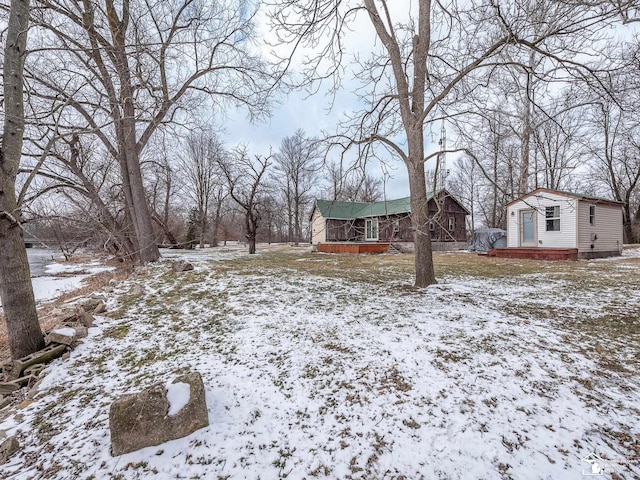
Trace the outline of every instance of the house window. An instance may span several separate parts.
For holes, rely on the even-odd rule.
[[[545,214],[546,222],[546,231],[560,231],[560,206],[547,206]]]
[[[365,240],[377,240],[378,238],[378,220],[376,219],[367,219],[365,223],[366,227],[366,235]]]
[[[448,220],[448,230],[450,231],[454,231],[455,229],[456,222],[454,221],[456,220],[455,217],[449,217]]]
[[[430,232],[434,232],[435,230],[435,223],[430,217],[429,220],[429,230]]]
[[[400,228],[400,222],[397,218],[393,223],[393,231],[395,232],[399,232]]]
[[[592,226],[596,225],[595,224],[595,209],[596,209],[595,205],[590,205],[589,208],[589,224]]]

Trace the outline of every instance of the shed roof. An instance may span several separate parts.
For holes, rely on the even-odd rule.
[[[552,193],[574,198],[581,200],[607,204],[614,205],[623,205],[625,202],[621,202],[604,198],[571,192],[565,191],[555,190],[544,188],[538,188],[529,193],[510,202],[505,206],[509,206],[528,197],[536,195],[542,192]]]

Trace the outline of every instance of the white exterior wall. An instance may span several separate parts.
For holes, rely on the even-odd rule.
[[[520,211],[533,209],[537,210],[536,221],[536,246],[543,248],[577,248],[577,199],[549,192],[543,191],[525,198],[510,205],[507,212],[507,247],[520,247]],[[547,206],[560,206],[560,231],[546,231],[546,220],[545,215]]]
[[[312,214],[311,223],[311,243],[315,245],[326,242],[326,222],[325,218],[321,215],[317,207]]]
[[[599,204],[586,201],[580,201],[579,206],[578,229],[578,243],[579,253],[598,252],[621,252],[623,243],[623,232],[622,211],[621,206]],[[591,226],[589,215],[589,206],[595,205],[595,224]]]

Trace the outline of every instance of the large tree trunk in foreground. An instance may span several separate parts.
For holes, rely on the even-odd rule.
[[[15,182],[20,161],[24,130],[23,85],[23,72],[29,12],[29,0],[12,0],[5,48],[4,71],[4,97],[5,113],[4,126],[0,151],[0,293],[7,327],[11,357],[15,359],[28,355],[44,347],[43,335],[38,320],[29,267],[20,221],[21,213],[16,202],[15,189]]]
[[[432,247],[429,229],[428,206],[428,199],[426,191],[424,164],[421,160],[412,165],[408,163],[410,190],[411,212],[412,227],[414,231],[415,259],[415,287],[425,287],[437,283],[434,271],[432,257]]]

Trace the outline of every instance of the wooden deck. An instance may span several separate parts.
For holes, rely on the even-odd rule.
[[[490,250],[487,254],[491,257],[508,258],[534,259],[541,260],[578,260],[578,249],[542,248],[528,248],[520,247],[518,248],[498,248]]]
[[[318,243],[318,252],[331,253],[368,254],[376,254],[388,252],[390,243]]]

